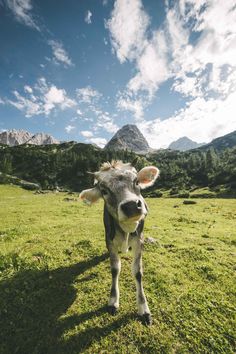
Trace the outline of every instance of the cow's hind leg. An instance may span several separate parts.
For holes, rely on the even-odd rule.
[[[138,313],[141,317],[142,321],[143,322],[148,325],[150,325],[152,321],[151,315],[143,288],[142,281],[143,274],[142,263],[142,243],[140,239],[139,238],[135,238],[132,243],[133,259],[132,268],[132,272],[135,279],[136,285],[136,296],[138,309]]]
[[[108,304],[108,311],[113,315],[115,314],[119,306],[119,285],[118,283],[121,266],[120,256],[116,253],[112,252],[110,254],[110,260],[112,279],[112,283],[109,301]]]

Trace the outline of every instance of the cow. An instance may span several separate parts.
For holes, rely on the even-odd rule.
[[[132,271],[136,284],[136,294],[138,313],[143,323],[150,325],[152,321],[151,315],[143,288],[142,281],[143,272],[142,265],[143,234],[144,220],[148,212],[148,207],[141,194],[141,190],[150,186],[154,183],[159,174],[159,170],[153,166],[144,167],[138,173],[131,163],[125,163],[113,160],[112,162],[103,163],[99,171],[94,173],[94,188],[83,190],[80,194],[80,198],[86,203],[90,205],[102,197],[104,201],[104,210],[103,219],[105,228],[106,244],[109,253],[112,279],[112,283],[108,305],[108,310],[110,314],[114,315],[119,307],[119,289],[118,280],[121,268],[120,253],[126,252],[131,249],[133,256]]]

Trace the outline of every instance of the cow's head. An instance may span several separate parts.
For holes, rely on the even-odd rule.
[[[85,203],[90,204],[96,202],[99,198],[103,198],[108,211],[116,220],[122,229],[126,232],[134,232],[138,225],[139,221],[145,217],[147,213],[147,206],[140,192],[141,190],[150,186],[154,183],[159,174],[159,171],[156,167],[152,166],[145,167],[138,172],[136,170],[129,162],[125,164],[121,161],[113,161],[110,163],[104,163],[101,167],[100,171],[94,173],[94,179],[95,187],[81,192],[80,197]]]

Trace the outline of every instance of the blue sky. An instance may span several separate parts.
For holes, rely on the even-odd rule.
[[[236,9],[234,0],[181,0],[177,1],[145,0],[60,0],[0,0],[0,131],[14,128],[27,130],[33,133],[43,131],[51,134],[59,140],[74,140],[82,142],[91,142],[103,146],[119,128],[128,123],[137,124],[153,148],[167,147],[173,140],[186,136],[198,142],[208,142],[217,137],[228,133],[236,129]]]

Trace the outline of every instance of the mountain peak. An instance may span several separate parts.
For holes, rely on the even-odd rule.
[[[206,144],[202,143],[198,143],[193,141],[189,138],[185,136],[184,136],[171,143],[168,148],[172,150],[186,151],[189,150],[197,148],[202,146]]]
[[[137,127],[136,125],[132,124],[127,124],[117,131],[115,135],[112,138],[107,144],[104,149],[119,150],[126,150],[133,151],[137,153],[145,153],[149,151],[150,149],[148,143],[143,135]]]
[[[50,134],[40,133],[33,134],[28,132],[29,131],[12,129],[13,130],[10,130],[4,131],[0,133],[0,142],[1,144],[5,144],[11,146],[19,145],[27,143],[28,144],[40,145],[57,144],[60,142],[54,138]]]

